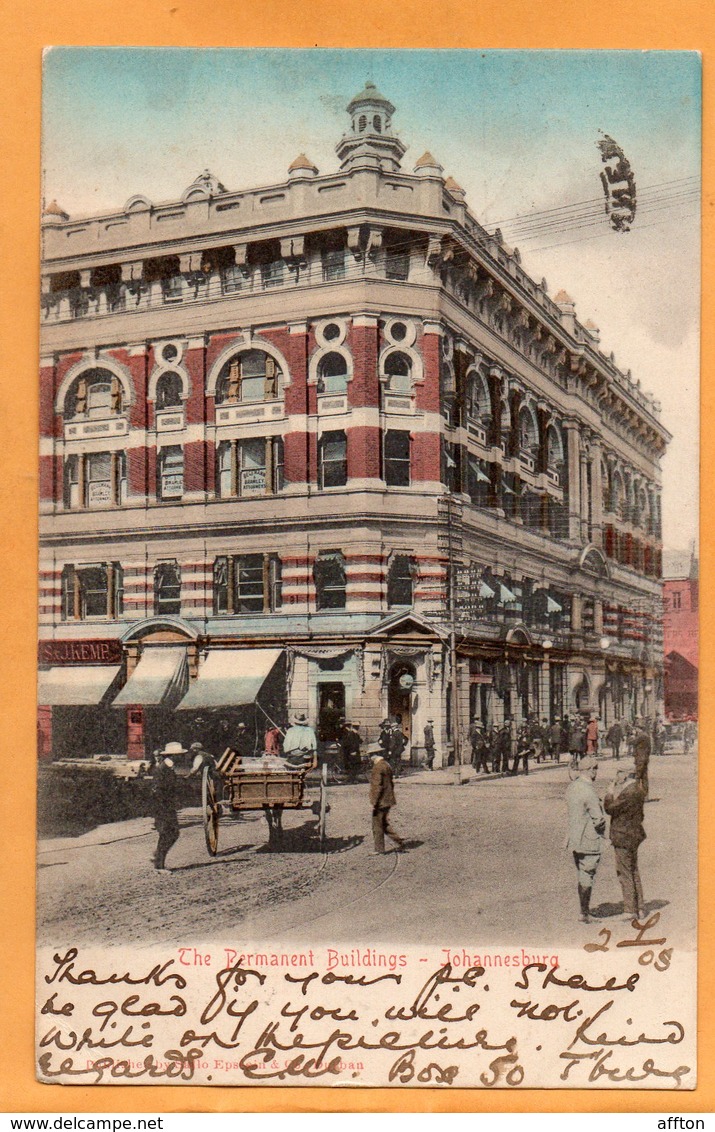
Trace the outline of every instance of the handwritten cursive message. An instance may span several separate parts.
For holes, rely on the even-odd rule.
[[[695,1087],[695,1005],[686,988],[694,986],[694,956],[669,947],[656,914],[645,922],[594,931],[584,947],[556,953],[537,948],[480,949],[478,945],[397,951],[375,948],[187,945],[168,951],[61,948],[42,952],[39,957],[37,1042],[39,1080],[66,1083],[331,1084],[505,1088],[534,1087],[635,1087],[679,1089]]]

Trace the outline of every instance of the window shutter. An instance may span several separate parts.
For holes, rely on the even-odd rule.
[[[83,377],[78,380],[75,399],[75,414],[85,414],[87,407],[87,379]]]
[[[122,409],[121,384],[116,376],[113,376],[111,382],[111,411],[114,413],[121,413]]]
[[[240,394],[241,367],[239,358],[234,358],[230,364],[228,380],[227,396],[227,400],[234,402],[239,400]]]
[[[265,371],[265,386],[264,395],[267,400],[273,399],[277,396],[276,379],[277,370],[275,361],[271,356],[266,356]]]

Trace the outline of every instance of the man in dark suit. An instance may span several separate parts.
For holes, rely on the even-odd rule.
[[[392,767],[381,754],[372,754],[372,770],[370,784],[370,799],[372,807],[372,828],[374,843],[374,852],[370,855],[381,855],[385,853],[385,834],[396,843],[398,851],[404,847],[404,842],[389,825],[389,811],[396,803]]]
[[[640,719],[636,724],[636,729],[631,741],[632,754],[635,765],[636,778],[643,790],[644,800],[647,800],[649,789],[648,770],[652,749],[651,737],[648,729]]]
[[[157,847],[152,860],[157,871],[166,871],[166,856],[179,837],[180,831],[178,819],[177,778],[174,768],[173,756],[187,754],[179,742],[168,742],[163,752],[158,753],[152,776],[152,798],[155,827],[159,835]]]
[[[642,918],[644,914],[643,896],[637,858],[639,846],[646,836],[643,823],[645,792],[636,772],[619,771],[604,800],[604,810],[611,816],[610,839],[614,847],[617,874],[623,894],[625,918],[629,922],[634,918]]]

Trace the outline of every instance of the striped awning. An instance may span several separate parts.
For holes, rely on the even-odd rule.
[[[113,707],[123,707],[132,705],[151,706],[167,705],[172,706],[185,690],[188,680],[186,652],[185,647],[146,646],[136,667],[125,685],[113,702]]]
[[[265,682],[283,653],[282,649],[217,649],[209,651],[199,670],[198,676],[179,705],[177,710],[191,710],[233,706],[237,707],[249,705],[255,702]]]
[[[38,672],[38,704],[42,706],[89,706],[98,705],[108,692],[119,673],[119,666],[78,666],[56,667]]]

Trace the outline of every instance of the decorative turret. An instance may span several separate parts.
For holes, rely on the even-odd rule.
[[[304,153],[300,153],[295,159],[288,168],[288,175],[291,180],[306,178],[314,178],[318,173],[318,169]]]
[[[55,199],[52,202],[43,208],[42,218],[43,224],[49,224],[65,222],[70,219],[69,215],[59,205]]]
[[[421,176],[434,176],[441,177],[444,171],[444,169],[428,150],[417,161],[414,168],[414,174]]]
[[[351,130],[343,136],[336,149],[341,165],[343,171],[359,168],[379,168],[385,171],[394,172],[400,170],[400,161],[407,147],[391,132],[391,118],[395,108],[377,89],[373,84],[368,82],[363,90],[348,103],[347,111],[351,118]]]

